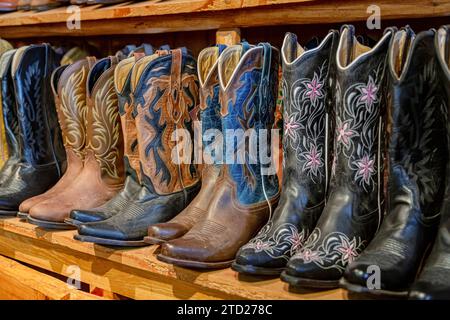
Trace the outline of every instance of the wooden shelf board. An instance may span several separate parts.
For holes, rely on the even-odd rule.
[[[64,7],[38,13],[34,12],[15,12],[0,15],[0,36],[4,38],[14,38],[44,36],[79,36],[121,34],[145,34],[181,31],[210,30],[222,28],[249,27],[300,24],[327,23],[339,23],[353,21],[363,21],[368,18],[367,7],[372,4],[373,0],[171,0],[167,1],[147,1],[136,3],[128,3],[104,7],[98,5],[82,7],[80,16],[81,20],[81,28],[71,30],[67,28],[66,21],[73,13],[68,13]],[[381,8],[381,16],[383,20],[403,18],[416,18],[450,16],[450,0],[406,0],[399,2],[394,2],[386,0],[378,0],[376,4]]]
[[[346,291],[340,289],[316,292],[294,293],[287,290],[288,286],[277,278],[240,277],[237,273],[229,269],[202,272],[173,266],[156,260],[157,246],[151,246],[134,249],[114,249],[89,243],[80,242],[73,239],[74,231],[61,231],[49,232],[15,218],[0,218],[0,254],[68,277],[67,267],[74,265],[79,266],[81,273],[81,281],[102,289],[128,297],[138,299],[347,299]]]

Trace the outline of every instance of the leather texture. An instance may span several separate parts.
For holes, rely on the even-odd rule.
[[[217,130],[222,131],[222,123],[220,113],[219,93],[220,87],[218,75],[218,63],[220,55],[226,47],[221,45],[203,49],[198,58],[198,76],[200,85],[199,92],[199,102],[198,110],[194,110],[195,120],[200,120],[202,141],[199,152],[204,156],[202,169],[202,183],[201,188],[198,194],[195,198],[183,211],[168,222],[152,225],[148,229],[148,239],[149,243],[158,243],[178,238],[182,236],[186,233],[197,223],[205,218],[208,207],[214,195],[214,188],[220,173],[222,158],[222,154],[218,158],[213,152],[203,153],[203,150],[208,150],[213,147],[214,142],[206,138],[208,133],[212,130]]]
[[[83,240],[83,237],[90,237],[85,241],[91,241],[119,245],[129,245],[129,242],[142,241],[147,234],[147,227],[152,224],[168,221],[183,210],[197,194],[200,186],[199,179],[194,165],[182,163],[177,165],[171,157],[176,144],[171,138],[176,129],[185,129],[192,136],[190,111],[194,109],[198,102],[198,81],[196,73],[196,61],[185,48],[168,51],[158,51],[153,55],[141,58],[133,69],[131,83],[136,107],[133,111],[136,121],[141,183],[144,187],[139,191],[138,199],[129,204],[122,212],[104,221],[86,223],[79,226],[77,239]]]
[[[354,34],[354,27],[346,25],[341,28],[339,45],[336,56],[336,82],[335,93],[336,127],[334,141],[334,160],[332,166],[332,172],[330,192],[323,212],[315,228],[302,248],[290,260],[281,278],[289,282],[289,278],[306,279],[304,285],[336,287],[345,269],[365,248],[375,234],[381,223],[383,212],[383,164],[382,125],[386,108],[384,86],[385,63],[390,42],[394,32],[393,28],[388,28],[376,46],[371,49],[360,44]],[[291,284],[299,284],[291,280]]]
[[[134,104],[131,81],[134,66],[141,56],[137,54],[121,61],[116,67],[114,75],[114,83],[118,98],[119,111],[124,143],[124,165],[126,177],[123,189],[114,197],[100,207],[87,210],[73,210],[70,214],[70,218],[72,222],[92,222],[105,220],[122,211],[133,201],[137,199],[139,192],[141,188],[139,174],[140,170],[137,134],[137,130],[133,114]],[[143,46],[141,47],[148,50],[144,53],[153,54],[151,47]]]
[[[123,142],[117,104],[117,96],[114,89],[113,77],[115,68],[118,61],[116,57],[106,57],[96,62],[89,72],[86,84],[87,105],[86,120],[86,139],[84,153],[83,169],[66,189],[61,193],[32,207],[30,211],[30,217],[39,220],[62,223],[68,217],[71,210],[76,209],[87,209],[99,206],[109,200],[122,188],[124,179],[123,164]]]
[[[19,130],[13,80],[11,73],[12,60],[16,50],[9,50],[2,55],[0,59],[1,98],[2,120],[5,132],[5,139],[8,150],[8,159],[1,168],[0,173],[0,186],[8,179],[20,161],[19,144]]]
[[[447,160],[446,187],[444,202],[441,211],[441,220],[438,232],[433,249],[425,264],[419,277],[411,287],[409,295],[409,299],[428,300],[450,299],[450,285],[449,281],[450,277],[450,162]],[[450,125],[449,121],[450,117],[450,26],[443,26],[437,32],[435,36],[435,50],[439,66],[439,75],[446,92],[446,102],[443,106],[447,113],[445,118],[447,126],[447,151],[450,150]],[[450,159],[450,152],[448,156]]]
[[[283,90],[284,120],[283,143],[284,148],[283,165],[283,181],[280,201],[271,219],[252,240],[239,250],[233,268],[238,271],[252,273],[280,273],[290,258],[302,246],[313,229],[324,207],[329,175],[330,162],[328,158],[332,151],[328,149],[328,119],[330,92],[330,63],[336,52],[338,37],[338,31],[331,31],[319,46],[313,49],[305,50],[298,44],[296,35],[290,33],[286,34],[282,49],[283,75],[282,84]]]
[[[0,117],[0,168],[3,167],[9,156],[9,152],[6,129],[4,122],[3,117]],[[10,43],[5,40],[1,39],[0,40],[0,57],[5,53],[10,50],[12,49],[12,47]],[[2,106],[1,101],[1,90],[0,93],[0,114],[4,113],[1,110]]]
[[[18,210],[22,213],[28,213],[32,207],[57,195],[64,192],[81,172],[83,168],[84,154],[86,143],[86,115],[87,111],[86,92],[86,85],[89,71],[95,62],[95,58],[90,58],[81,60],[71,65],[64,65],[54,70],[51,79],[51,85],[57,111],[59,124],[61,128],[64,147],[66,152],[67,168],[64,174],[57,184],[46,192],[42,194],[22,202]]]
[[[162,244],[159,259],[182,266],[204,268],[220,268],[230,266],[239,248],[250,240],[268,220],[271,211],[275,208],[279,195],[279,185],[275,170],[262,173],[266,167],[257,153],[256,159],[250,159],[250,149],[270,145],[270,132],[266,141],[257,141],[249,139],[249,144],[241,161],[233,161],[238,151],[237,145],[245,144],[245,137],[238,138],[237,144],[233,141],[225,145],[226,159],[205,219],[197,224],[182,237]],[[266,43],[254,47],[244,43],[226,48],[219,59],[219,77],[221,88],[220,98],[221,106],[222,126],[225,133],[229,130],[240,130],[255,129],[255,136],[261,133],[260,129],[272,129],[277,96],[279,57],[279,51]]]
[[[48,44],[25,46],[15,52],[12,63],[12,73],[15,93],[19,131],[19,150],[20,160],[12,173],[0,188],[0,207],[2,211],[16,212],[21,202],[28,198],[44,192],[55,184],[62,174],[62,167],[65,160],[65,154],[53,99],[51,93],[50,77],[52,72],[59,64],[54,51]]]
[[[348,282],[365,287],[371,274],[369,266],[378,265],[381,271],[380,280],[380,290],[406,291],[414,280],[427,249],[431,246],[436,234],[445,188],[445,176],[448,157],[446,134],[446,110],[442,110],[445,103],[445,94],[439,78],[434,48],[434,30],[423,31],[416,36],[410,28],[406,27],[395,34],[388,56],[388,106],[389,116],[388,127],[390,132],[389,153],[389,206],[387,215],[377,235],[361,255],[347,269],[344,276]]]

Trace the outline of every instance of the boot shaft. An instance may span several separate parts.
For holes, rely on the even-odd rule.
[[[382,142],[386,100],[385,91],[385,75],[386,59],[389,46],[393,33],[393,29],[388,28],[378,43],[372,49],[360,44],[354,34],[354,26],[343,26],[336,56],[336,74],[335,99],[336,127],[334,141],[335,154],[332,169],[332,186],[344,186],[357,193],[365,194],[372,198],[369,202],[376,202],[378,195],[381,191],[383,170],[382,165],[383,144]]]
[[[95,63],[95,58],[90,57],[78,61],[70,65],[66,65],[58,68],[53,72],[51,81],[52,85],[52,89],[55,99],[59,123],[61,128],[64,145],[66,149],[71,149],[76,156],[82,160],[84,159],[84,153],[86,145],[86,115],[87,111],[86,90],[86,85],[88,76],[90,69]]]
[[[282,85],[283,89],[284,124],[283,139],[283,148],[284,154],[283,159],[283,185],[286,186],[294,184],[303,186],[305,191],[314,199],[316,204],[324,199],[331,168],[329,159],[332,152],[329,141],[332,134],[332,123],[330,115],[330,101],[332,97],[331,89],[333,84],[334,74],[334,67],[333,58],[335,57],[338,39],[338,31],[330,31],[323,41],[314,48],[307,50],[298,44],[296,35],[290,33],[286,34],[282,49],[283,75]]]
[[[185,189],[198,183],[199,179],[195,167],[191,161],[184,162],[179,159],[177,139],[182,132],[186,132],[190,136],[182,138],[192,141],[192,121],[190,113],[198,103],[198,79],[196,74],[197,68],[196,61],[186,49],[182,48],[169,51],[159,51],[154,55],[142,58],[142,63],[134,67],[132,79],[132,87],[136,83],[134,92],[136,120],[142,179],[145,186],[150,190],[159,194],[171,194]],[[183,151],[192,153],[192,148],[187,148]]]
[[[10,50],[3,54],[0,60],[0,67],[1,89],[0,96],[2,115],[1,113],[5,134],[5,139],[7,146],[7,150],[8,156],[12,158],[19,158],[19,129],[13,82],[11,74],[11,70],[12,60],[16,50]]]
[[[245,43],[229,47],[223,52],[219,60],[219,77],[221,88],[220,96],[222,123],[225,149],[224,176],[230,179],[235,186],[235,196],[238,202],[243,205],[252,205],[271,200],[278,196],[279,186],[275,172],[266,171],[267,164],[261,162],[261,156],[270,158],[271,142],[271,132],[276,104],[278,85],[279,51],[267,44],[252,46]],[[265,129],[266,136],[261,129]]]
[[[53,98],[51,92],[50,78],[53,71],[59,64],[56,53],[47,43],[40,45],[32,45],[18,49],[14,55],[12,66],[12,74],[15,92],[17,111],[19,122],[20,137],[19,142],[20,147],[21,161],[33,165],[43,165],[56,162],[61,162],[65,160],[65,154],[61,135],[61,131],[58,122]]]
[[[434,42],[435,30],[422,31],[416,37],[410,28],[406,27],[397,32],[394,37],[389,51],[388,62],[388,129],[390,133],[389,146],[389,165],[390,175],[389,188],[390,202],[392,203],[398,195],[404,193],[402,188],[406,187],[412,191],[412,205],[421,211],[424,216],[434,216],[440,212],[445,186],[445,175],[448,158],[446,135],[447,116],[445,91],[439,78],[438,65],[435,57]]]
[[[118,110],[118,101],[114,86],[114,71],[118,61],[117,57],[108,57],[97,61],[88,74],[86,93],[87,91],[86,140],[86,158],[93,156],[97,162],[100,168],[102,179],[109,184],[118,184],[123,182],[123,140],[121,127]]]

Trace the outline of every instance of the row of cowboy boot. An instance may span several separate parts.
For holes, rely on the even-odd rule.
[[[416,36],[410,28],[406,27],[395,34],[388,56],[388,102],[390,139],[388,156],[389,164],[389,198],[387,215],[377,235],[360,257],[347,268],[342,284],[354,291],[361,291],[376,294],[407,295],[409,287],[415,278],[435,237],[440,218],[440,213],[445,191],[445,175],[448,156],[446,134],[447,110],[442,110],[446,104],[446,98],[439,75],[439,68],[434,48],[435,30],[422,31]],[[374,264],[381,268],[379,290],[371,290],[366,286]]]
[[[450,84],[448,75],[449,39],[448,28],[424,31],[415,36],[412,30],[408,27],[396,33],[389,55],[389,68],[390,72],[389,97],[390,124],[389,167],[390,171],[389,190],[390,199],[388,214],[378,234],[362,255],[348,267],[340,284],[352,291],[369,293],[374,295],[407,296],[416,299],[432,299],[449,298],[450,290],[447,278],[450,274],[448,233],[449,233],[448,214],[449,178],[449,132],[448,113]],[[380,271],[378,287],[369,286],[372,273],[370,267],[376,265]],[[441,224],[432,255],[426,259],[434,241],[440,220]],[[413,283],[420,272],[419,281]]]
[[[106,57],[95,62],[95,58],[88,57],[69,66],[64,66],[54,72],[53,79],[56,100],[60,102],[59,106],[61,126],[64,130],[64,140],[69,161],[69,166],[65,175],[54,188],[37,198],[30,199],[21,205],[22,216],[28,211],[27,221],[44,228],[57,229],[65,229],[73,227],[63,222],[74,208],[89,209],[101,205],[113,197],[123,186],[123,164],[122,160],[123,150],[123,142],[117,106],[117,96],[114,89],[113,77],[115,68],[118,62],[117,57]]]
[[[192,138],[192,124],[190,112],[197,105],[198,93],[198,82],[195,74],[196,62],[191,53],[184,48],[172,50],[160,50],[155,54],[132,61],[124,62],[119,70],[116,80],[116,88],[123,96],[120,108],[123,113],[123,121],[127,123],[127,158],[136,175],[130,175],[130,180],[138,178],[141,187],[129,197],[125,206],[115,213],[108,213],[109,217],[105,220],[79,223],[75,239],[107,245],[124,246],[138,246],[147,245],[144,241],[149,225],[167,221],[179,213],[188,205],[198,192],[200,185],[195,165],[171,158],[180,156],[177,149],[178,134],[184,130]],[[88,220],[86,213],[84,217],[74,211],[71,216],[73,220],[81,218]]]
[[[271,130],[273,125],[277,94],[279,58],[279,52],[268,43],[252,46],[246,43],[225,48],[222,52],[216,48],[204,51],[199,58],[199,77],[204,80],[207,75],[209,81],[204,81],[201,95],[203,112],[199,113],[202,119],[210,117],[215,121],[206,122],[204,129],[220,129],[225,135],[224,159],[220,166],[206,166],[207,182],[195,203],[188,219],[195,220],[182,223],[184,236],[162,243],[158,259],[175,265],[197,268],[223,268],[231,265],[239,248],[252,238],[267,220],[277,203],[279,195],[279,186],[273,162],[262,162],[262,154],[271,161],[271,149],[265,147],[271,144]],[[151,226],[149,230],[149,234],[162,240],[157,231],[162,226]],[[254,131],[248,136],[228,136],[228,131],[247,133],[249,129]],[[211,62],[211,54],[215,55]],[[206,196],[207,191],[212,195]]]
[[[65,164],[65,156],[53,99],[51,97],[50,78],[53,71],[59,63],[56,52],[47,44],[22,47],[15,51],[9,51],[3,55],[1,60],[2,70],[2,105],[4,113],[4,121],[11,150],[11,156],[7,163],[3,166],[1,174],[0,197],[0,215],[16,215],[19,208],[20,203],[29,198],[44,192],[55,184],[64,170]]]
[[[330,120],[330,89],[331,85],[332,56],[335,52],[338,38],[338,31],[330,31],[324,40],[314,48],[306,50],[297,43],[297,37],[291,33],[286,34],[281,51],[283,67],[284,124],[283,147],[284,152],[282,189],[280,201],[270,220],[253,239],[239,250],[232,268],[239,272],[251,274],[274,275],[281,273],[289,260],[303,244],[314,228],[325,204],[329,173],[329,159],[332,153],[328,148]]]
[[[8,139],[6,131],[7,129],[3,120],[3,117],[0,117],[0,168],[3,167],[3,166],[9,157],[9,146]],[[12,50],[13,49],[11,44],[7,41],[2,39],[0,39],[0,58],[5,53]],[[1,99],[2,101],[1,91],[0,94],[0,111],[2,107]],[[0,112],[1,115],[4,112]]]

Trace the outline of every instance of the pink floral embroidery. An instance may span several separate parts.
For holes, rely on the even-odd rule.
[[[297,254],[296,257],[301,259],[306,263],[312,262],[315,261],[320,260],[320,256],[318,251],[314,251],[309,249],[306,249]]]
[[[290,240],[292,244],[291,249],[290,248],[291,253],[294,253],[301,249],[302,246],[304,241],[304,234],[302,231],[300,234],[295,230],[293,230],[293,232],[292,236]]]
[[[374,165],[374,160],[369,158],[369,156],[365,155],[360,160],[356,160],[355,163],[357,167],[356,178],[362,178],[363,181],[367,184],[369,184],[371,175],[375,172]]]
[[[306,91],[305,96],[309,98],[313,104],[315,102],[317,98],[319,98],[323,96],[323,90],[322,92],[323,83],[320,82],[318,75],[315,72],[312,81],[306,81]]]
[[[338,120],[338,126],[337,130],[338,132],[337,143],[342,142],[344,145],[348,147],[350,143],[350,137],[356,135],[356,132],[350,129],[349,121],[348,123],[347,121],[343,123],[342,124],[339,118]]]
[[[294,116],[292,116],[288,118],[284,118],[286,119],[284,123],[284,133],[289,137],[294,140],[296,140],[298,132],[298,130],[302,127],[301,124],[296,121],[295,122]]]
[[[357,256],[359,255],[355,239],[351,240],[350,242],[348,238],[341,237],[341,242],[340,246],[337,247],[337,251],[341,253],[342,265],[346,265],[348,263],[352,263]]]
[[[254,247],[257,252],[259,251],[268,250],[266,249],[270,248],[270,244],[267,242],[265,242],[261,240],[257,240],[254,245]]]
[[[321,155],[322,157],[322,153],[319,149],[318,151],[316,145],[312,145],[310,150],[304,154],[304,157],[306,161],[303,166],[303,170],[307,170],[311,171],[314,175],[317,175],[317,172],[319,168],[323,165],[322,162]]]
[[[371,77],[369,77],[369,81],[366,86],[362,86],[359,90],[360,90],[362,95],[361,96],[359,100],[360,102],[365,104],[367,109],[370,110],[372,106],[377,99],[377,96],[378,88]]]

